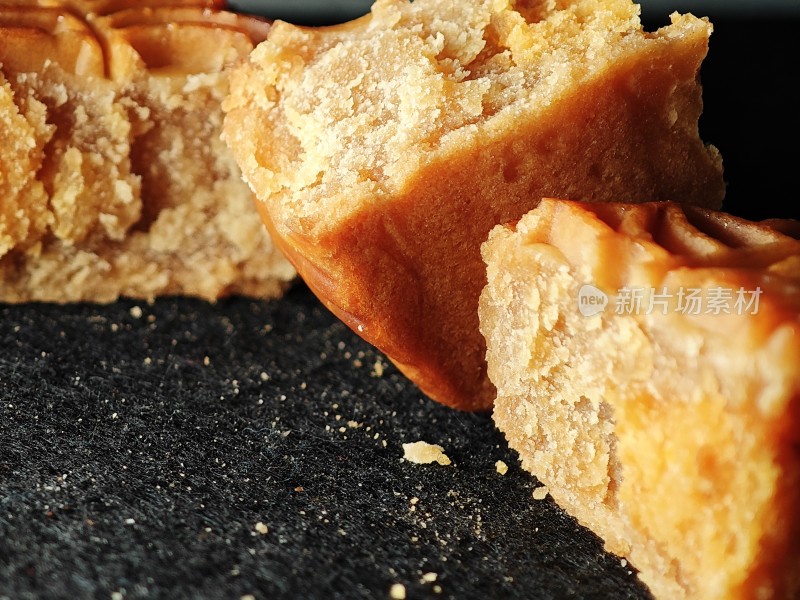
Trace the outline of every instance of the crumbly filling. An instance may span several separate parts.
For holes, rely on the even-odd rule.
[[[30,50],[31,60],[12,59],[0,75],[0,143],[0,173],[0,278],[4,300],[110,300],[122,294],[145,298],[166,293],[183,293],[211,298],[230,293],[273,295],[294,272],[272,246],[254,206],[253,199],[229,150],[220,138],[222,123],[221,103],[229,88],[227,65],[252,50],[253,41],[239,15],[207,12],[198,7],[159,8],[113,12],[83,22],[71,15],[62,28],[54,18],[62,9],[32,9],[22,15],[46,45],[40,46],[21,35],[9,39],[14,58]],[[201,33],[214,42],[214,52],[202,53],[198,38]],[[2,23],[8,26],[23,17],[10,8]],[[54,53],[35,70],[18,69],[33,66],[47,52]]]
[[[787,262],[800,257],[800,244],[769,230],[697,211],[682,219],[677,208],[649,213],[612,205],[592,205],[592,213],[545,202],[512,230],[498,227],[484,248],[489,283],[481,300],[481,328],[487,339],[490,377],[498,389],[494,419],[522,458],[523,466],[537,476],[562,506],[602,536],[611,551],[629,557],[658,597],[721,597],[744,584],[762,554],[781,550],[781,534],[772,528],[785,496],[780,483],[796,476],[779,423],[791,418],[798,382],[794,362],[800,357],[797,283],[799,271],[783,269]],[[765,295],[760,314],[680,314],[673,297],[666,313],[661,310],[648,311],[646,296],[640,312],[620,313],[613,294],[621,286],[651,290],[760,288]],[[592,317],[582,314],[579,305],[583,285],[595,285],[609,294],[609,304]]]
[[[533,118],[569,88],[601,73],[604,67],[622,55],[708,24],[692,17],[675,17],[675,24],[652,35],[642,31],[637,6],[628,0],[586,0],[527,2],[496,0],[462,2],[455,0],[381,0],[374,5],[371,19],[339,29],[315,31],[278,23],[267,40],[253,51],[248,67],[233,75],[233,92],[223,107],[230,113],[248,107],[260,111],[257,118],[232,125],[226,133],[230,145],[239,147],[247,177],[263,199],[276,194],[299,218],[338,214],[358,204],[357,200],[373,201],[384,192],[397,191],[423,166],[479,139],[484,141],[523,118]],[[263,129],[269,142],[249,142],[247,128]]]

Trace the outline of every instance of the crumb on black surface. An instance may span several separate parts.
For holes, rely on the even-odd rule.
[[[458,412],[427,400],[384,358],[328,313],[300,283],[280,303],[231,299],[214,305],[186,299],[162,299],[151,305],[121,302],[105,306],[0,305],[0,598],[96,597],[101,598],[242,598],[386,598],[395,583],[403,585],[409,598],[515,598],[648,598],[632,571],[602,551],[602,543],[548,500],[531,502],[537,481],[521,470],[488,416]],[[452,467],[422,466],[403,460],[403,441],[423,439],[441,443],[453,461]],[[505,477],[496,472],[500,458],[510,467]]]

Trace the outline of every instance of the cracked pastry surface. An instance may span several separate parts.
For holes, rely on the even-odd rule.
[[[547,194],[595,201],[652,199],[718,206],[724,193],[720,156],[697,136],[702,94],[697,79],[712,28],[706,20],[675,14],[672,24],[654,33],[643,32],[635,5],[627,0],[494,1],[378,0],[370,15],[340,26],[309,29],[278,22],[245,63],[232,73],[223,134],[251,187],[261,200],[259,207],[274,237],[321,299],[352,328],[383,351],[432,398],[463,409],[488,409],[495,392],[485,373],[484,342],[478,331],[477,300],[485,279],[479,248],[492,226],[521,216]]]

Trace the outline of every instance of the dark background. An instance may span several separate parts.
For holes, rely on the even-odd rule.
[[[287,598],[387,598],[392,583],[404,583],[409,598],[647,599],[630,566],[602,552],[602,543],[551,503],[531,500],[536,481],[521,470],[487,415],[463,414],[429,402],[379,354],[337,322],[299,282],[282,301],[225,300],[214,305],[188,299],[162,299],[151,305],[125,301],[106,306],[0,306],[0,599],[35,598]],[[798,76],[797,20],[787,15],[743,19],[728,12],[717,18],[709,56],[703,68],[706,110],[701,123],[703,138],[719,147],[725,160],[729,210],[748,217],[799,216],[795,190],[798,104],[792,80]],[[420,440],[442,444],[454,465],[413,465],[402,460],[402,443]],[[510,466],[504,477],[494,469],[497,459]],[[421,582],[422,573],[437,573],[437,582]],[[268,526],[266,535],[255,531],[258,521]],[[653,14],[647,23],[659,24],[664,15]]]
[[[722,10],[704,13],[694,9],[695,14],[709,16],[714,26],[708,55],[701,68],[700,76],[703,87],[704,111],[700,120],[700,132],[703,140],[716,146],[722,154],[727,189],[723,210],[754,220],[777,217],[800,219],[800,200],[796,180],[800,155],[800,99],[795,82],[800,74],[800,2],[786,0],[786,9],[757,12]],[[665,24],[667,11],[644,10],[644,22],[649,29]]]

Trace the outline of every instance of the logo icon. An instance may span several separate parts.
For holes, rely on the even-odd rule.
[[[608,295],[594,285],[586,284],[580,288],[578,296],[578,307],[581,314],[586,317],[591,317],[599,314],[603,312],[608,304],[609,300]]]

